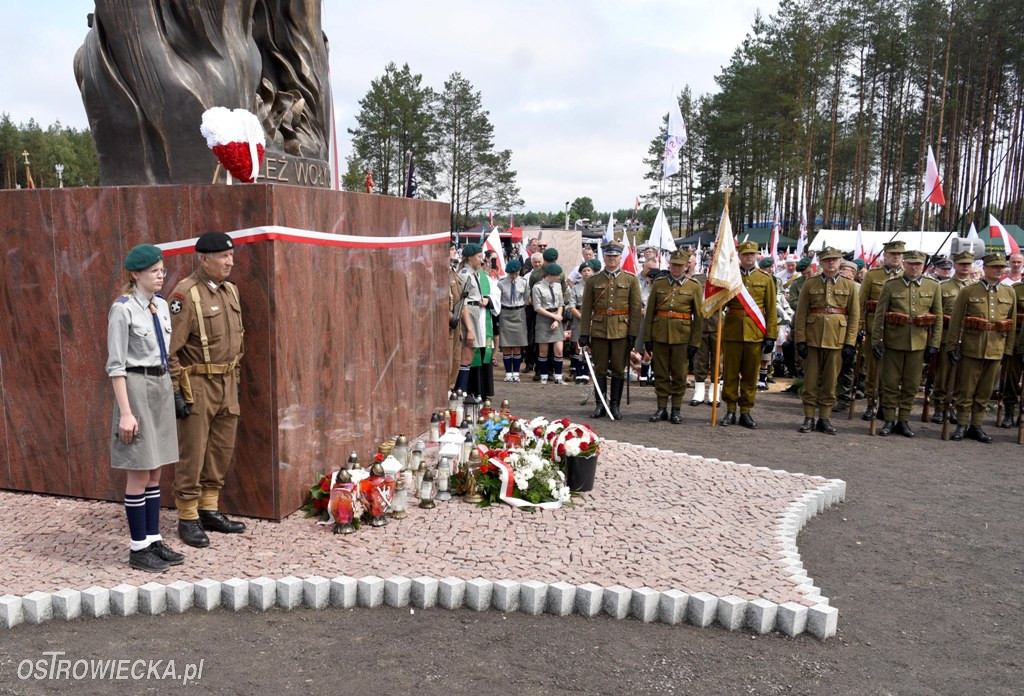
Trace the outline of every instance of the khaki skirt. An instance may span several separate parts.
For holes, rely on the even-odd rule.
[[[500,334],[502,347],[523,347],[528,345],[528,336],[525,307],[517,307],[515,308],[503,308],[501,312]]]
[[[135,470],[150,470],[177,462],[179,458],[176,421],[170,375],[166,373],[160,377],[128,372],[126,376],[127,393],[132,413],[138,422],[138,432],[130,444],[124,444],[118,433],[120,412],[115,400],[111,432],[111,464],[112,468]]]
[[[564,341],[564,333],[565,329],[564,322],[560,321],[555,329],[551,329],[552,319],[537,313],[535,320],[535,343],[542,344]]]

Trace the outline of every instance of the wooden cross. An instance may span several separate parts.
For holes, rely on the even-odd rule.
[[[30,164],[29,159],[29,155],[30,153],[26,150],[21,153],[21,154],[24,158],[24,162],[25,166]]]

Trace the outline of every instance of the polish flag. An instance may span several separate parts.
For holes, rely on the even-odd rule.
[[[763,314],[744,284],[739,262],[739,256],[728,214],[728,208],[724,208],[720,223],[716,245],[706,279],[702,308],[705,317],[719,311],[733,298],[738,298],[748,315],[763,334],[766,334],[766,323]]]
[[[935,158],[931,146],[928,144],[925,186],[925,201],[942,206],[946,204],[941,179]]]
[[[781,225],[778,205],[776,206],[774,212],[773,226],[770,237],[767,253],[773,258],[778,258],[778,241],[781,231]]]
[[[990,214],[990,238],[1001,238],[1004,247],[1005,253],[1008,256],[1013,253],[1020,253],[1020,248],[1016,242],[1006,229],[995,217]]]
[[[499,277],[503,277],[506,275],[505,270],[505,261],[502,244],[499,235],[498,228],[494,227],[487,237],[484,246],[485,250],[493,251],[497,257],[497,268]]]
[[[866,260],[867,253],[864,247],[862,233],[862,228],[861,224],[858,224],[855,240],[854,253],[854,257]]]
[[[635,244],[631,247],[628,235],[623,234],[623,238],[624,250],[623,249],[621,268],[625,271],[632,273],[636,276],[638,269],[637,261],[634,248]]]

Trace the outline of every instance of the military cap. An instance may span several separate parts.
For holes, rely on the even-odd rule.
[[[553,248],[547,248],[542,254],[543,260],[549,263],[556,261],[558,258],[558,251]]]
[[[208,232],[200,236],[195,245],[195,251],[198,253],[212,253],[229,250],[234,248],[234,243],[229,235],[222,232]]]
[[[796,267],[796,271],[803,271],[807,269],[811,264],[811,258],[803,257],[797,262]]]
[[[842,253],[839,249],[832,247],[824,247],[818,254],[818,259],[823,260],[837,258],[842,258]]]
[[[953,261],[956,263],[973,263],[975,260],[974,254],[969,251],[962,251],[953,255]]]
[[[1005,255],[1001,253],[991,253],[983,256],[983,266],[999,266],[1004,267],[1008,265]]]
[[[480,244],[476,243],[467,243],[462,250],[462,255],[464,258],[476,255],[482,253],[482,248]]]
[[[563,272],[561,266],[556,263],[551,263],[544,267],[544,271],[546,275],[557,276],[561,276],[562,272]]]
[[[762,269],[766,269],[771,267],[775,261],[770,257],[765,257],[758,262],[758,267]]]
[[[933,259],[933,264],[935,268],[940,269],[947,270],[952,269],[953,264],[952,260],[947,257],[943,256],[938,256]]]
[[[859,258],[857,258],[853,260],[853,262],[856,266],[858,270],[858,271],[863,269],[866,265],[866,263],[863,259]]]
[[[602,250],[605,255],[621,255],[624,246],[620,243],[615,241],[610,241],[603,246]]]
[[[149,268],[162,259],[162,251],[156,246],[149,244],[141,244],[132,248],[124,259],[124,268],[129,271],[140,271]]]
[[[680,249],[673,252],[670,257],[669,262],[671,264],[676,264],[685,266],[688,265],[691,255],[689,252]]]
[[[851,270],[857,272],[859,269],[858,265],[854,261],[850,261],[843,259],[840,264],[840,270]]]
[[[507,263],[505,267],[505,273],[516,273],[520,271],[522,266],[520,259],[514,258]]]
[[[584,263],[587,265],[595,271],[593,272],[597,272],[601,270],[601,262],[595,258]]]
[[[905,243],[901,240],[896,240],[885,243],[883,246],[884,251],[888,252],[899,253],[905,253]]]
[[[756,253],[760,250],[756,242],[751,241],[747,241],[738,245],[737,249],[738,253],[742,254],[747,253]]]
[[[904,253],[904,263],[923,263],[927,260],[927,255],[920,251],[912,250]]]

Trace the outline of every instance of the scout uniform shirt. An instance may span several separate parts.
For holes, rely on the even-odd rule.
[[[853,281],[838,274],[831,279],[822,274],[808,278],[803,285],[794,320],[794,343],[805,343],[810,347],[826,349],[842,349],[844,345],[855,345],[859,321],[859,308],[856,285]]]
[[[889,280],[903,274],[902,268],[892,268],[884,266],[875,268],[866,272],[862,282],[860,293],[861,311],[860,316],[861,326],[868,334],[872,331],[875,309],[883,286]]]
[[[942,323],[938,319],[942,311],[942,300],[938,282],[931,278],[921,277],[913,281],[908,280],[904,274],[886,281],[880,294],[871,329],[872,345],[884,344],[887,348],[903,351],[920,351],[928,347],[938,348],[941,343]]]
[[[108,358],[106,370],[109,377],[126,376],[126,367],[163,367],[166,356],[162,354],[153,312],[148,308],[151,302],[156,310],[155,315],[159,322],[165,353],[170,346],[172,326],[167,302],[157,293],[150,302],[138,288],[133,288],[132,292],[117,299],[108,314],[108,324],[117,330],[108,330]]]
[[[745,310],[737,296],[727,303],[728,311],[724,319],[723,330],[723,339],[729,341],[760,342],[767,338],[774,339],[777,335],[778,316],[776,309],[776,293],[774,279],[762,270],[754,268],[748,270],[740,268],[743,282],[754,301],[761,309],[766,323],[766,333],[763,334]]]
[[[587,282],[584,292],[581,314],[581,335],[612,340],[635,336],[640,327],[641,315],[641,293],[638,279],[632,274],[619,269],[613,273],[603,270],[590,278]]]
[[[670,276],[660,277],[652,283],[644,325],[644,342],[653,341],[657,343],[700,345],[702,333],[702,318],[700,311],[703,295],[703,287],[696,280],[683,276],[677,280]]]
[[[961,290],[954,305],[950,326],[951,341],[949,349],[954,349],[959,338],[959,351],[963,356],[986,360],[1000,360],[1005,355],[1012,355],[1014,351],[1014,340],[1016,336],[1016,295],[1013,289],[1000,283],[989,285],[982,280]]]

